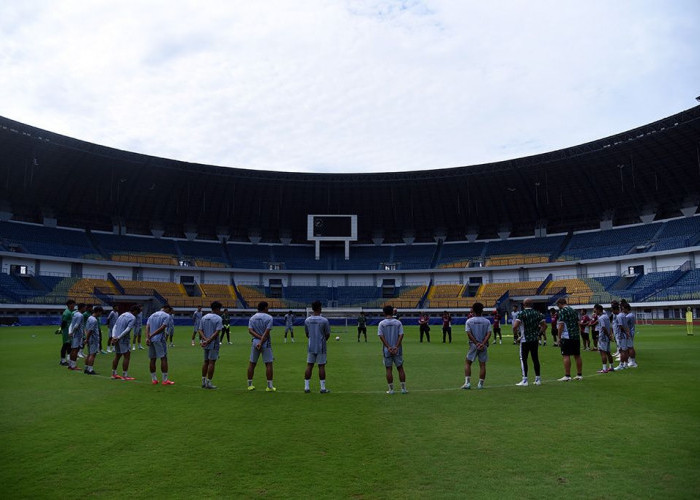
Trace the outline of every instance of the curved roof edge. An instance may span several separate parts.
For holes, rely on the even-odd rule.
[[[447,178],[464,175],[467,170],[471,174],[486,171],[490,172],[523,167],[571,158],[623,144],[629,143],[646,136],[676,126],[700,119],[700,105],[698,105],[657,121],[606,137],[589,142],[539,154],[495,162],[455,167],[385,173],[315,173],[270,171],[193,163],[122,150],[77,139],[38,128],[0,115],[0,127],[48,143],[52,143],[70,149],[103,157],[118,159],[124,161],[185,170],[189,172],[196,171],[245,178],[259,178],[274,181],[289,179],[332,182],[353,181],[358,179],[387,180],[415,179],[419,174],[428,174],[433,178]]]

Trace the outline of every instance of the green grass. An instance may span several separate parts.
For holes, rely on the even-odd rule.
[[[599,376],[599,353],[584,353],[584,381],[563,383],[553,381],[562,375],[561,357],[552,346],[541,347],[544,385],[521,388],[513,386],[520,378],[517,348],[509,343],[491,347],[486,390],[463,391],[464,333],[456,333],[454,344],[418,344],[416,327],[407,327],[404,353],[409,395],[387,395],[376,328],[369,328],[369,344],[353,342],[352,333],[329,345],[328,386],[333,393],[321,396],[315,371],[310,394],[304,394],[305,343],[282,344],[280,328],[273,332],[276,394],[264,393],[264,365],[255,372],[256,392],[245,391],[245,373],[250,344],[244,328],[233,329],[234,345],[223,345],[214,380],[220,390],[206,391],[200,388],[201,349],[189,347],[188,327],[176,329],[176,347],[170,351],[170,374],[176,386],[150,386],[146,350],[133,353],[131,371],[135,383],[108,380],[111,355],[97,357],[98,378],[58,367],[59,339],[50,327],[0,328],[0,402],[3,413],[0,436],[3,447],[0,482],[5,497],[211,498],[218,497],[331,498],[433,498],[437,497],[534,498],[696,498],[700,493],[700,337],[685,337],[683,327],[640,326],[637,337],[639,369]]]

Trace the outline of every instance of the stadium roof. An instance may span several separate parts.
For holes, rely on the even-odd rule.
[[[12,213],[15,220],[41,222],[44,217],[56,218],[59,225],[111,230],[115,224],[125,225],[129,232],[148,234],[153,227],[165,229],[165,236],[180,236],[193,229],[202,238],[216,238],[216,234],[227,233],[235,240],[247,240],[250,233],[259,233],[265,241],[279,242],[281,237],[291,237],[293,242],[306,242],[306,214],[357,214],[360,240],[368,242],[378,234],[387,242],[400,242],[403,236],[414,236],[417,241],[432,241],[435,234],[444,232],[449,240],[464,240],[467,233],[477,233],[479,238],[495,238],[500,230],[510,230],[512,236],[531,236],[539,224],[552,233],[599,227],[600,220],[610,216],[616,225],[640,222],[640,215],[652,210],[658,219],[680,216],[680,208],[700,201],[700,105],[667,118],[610,137],[548,153],[501,162],[446,169],[392,173],[352,174],[320,174],[271,172],[195,164],[128,152],[73,139],[0,117],[0,211]]]

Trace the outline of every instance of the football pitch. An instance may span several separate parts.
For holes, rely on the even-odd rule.
[[[244,328],[232,328],[232,345],[223,344],[214,379],[218,391],[200,389],[201,348],[190,346],[190,328],[178,327],[169,357],[172,386],[150,385],[147,351],[133,351],[129,374],[138,380],[128,382],[109,379],[112,355],[98,355],[95,378],[70,370],[59,366],[60,338],[52,333],[55,327],[10,327],[0,329],[0,393],[3,416],[0,437],[3,447],[0,481],[4,497],[211,498],[223,497],[318,498],[697,498],[700,493],[700,337],[687,337],[683,326],[639,326],[637,330],[637,369],[602,375],[599,353],[584,351],[584,381],[556,382],[563,374],[560,354],[549,344],[540,348],[543,386],[515,387],[520,378],[518,351],[510,336],[490,349],[485,390],[475,390],[479,364],[474,364],[472,391],[461,390],[466,342],[462,326],[454,326],[453,344],[443,344],[438,327],[432,328],[432,343],[418,343],[418,327],[405,327],[404,356],[409,394],[388,395],[376,327],[368,327],[368,343],[358,343],[352,329],[338,341],[329,340],[327,374],[328,394],[320,394],[316,369],[313,374],[310,395],[303,392],[306,346],[302,328],[295,328],[297,343],[282,343],[282,328],[272,330],[276,393],[265,393],[264,365],[260,362],[255,374],[256,391],[246,391],[246,372],[251,337]]]

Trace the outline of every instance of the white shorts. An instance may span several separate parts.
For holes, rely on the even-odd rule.
[[[307,363],[314,363],[320,365],[325,365],[327,360],[327,353],[311,353],[309,352],[307,356]]]
[[[620,335],[616,337],[616,342],[618,346],[618,349],[622,351],[630,349],[629,348],[629,339],[623,335]]]
[[[402,366],[403,365],[403,361],[402,354],[396,354],[398,355],[394,355],[384,356],[384,364],[386,368],[391,367],[393,363],[397,368]]]
[[[479,362],[483,363],[487,362],[488,358],[488,353],[487,349],[479,351],[474,343],[469,343],[469,350],[466,356],[466,359],[472,362],[478,357]]]
[[[261,354],[262,354],[262,358],[264,363],[272,363],[274,359],[272,349],[271,347],[264,348],[260,350],[256,349],[255,344],[251,348],[250,363],[256,364]]]
[[[149,351],[149,359],[163,358],[167,357],[167,346],[164,340],[160,340],[162,341],[151,342],[148,347]]]

